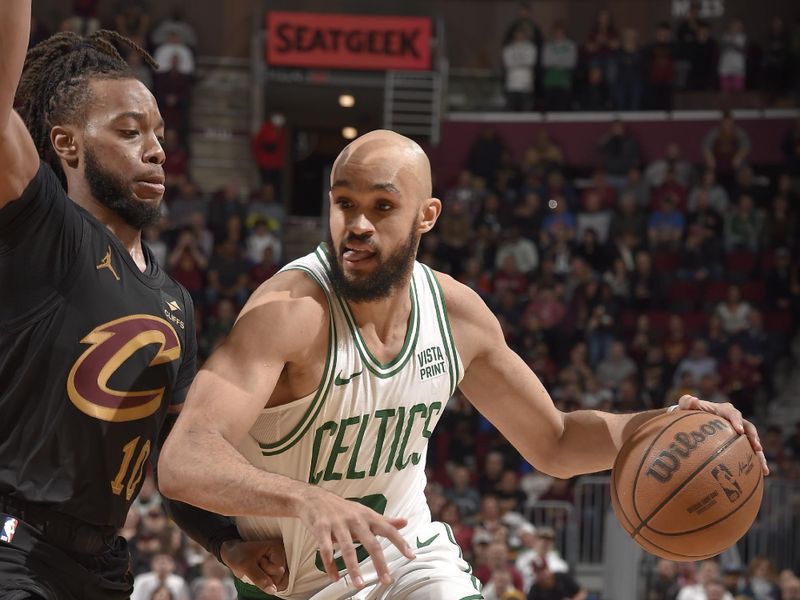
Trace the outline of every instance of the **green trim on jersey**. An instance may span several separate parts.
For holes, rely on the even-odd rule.
[[[237,596],[239,600],[281,600],[278,597],[266,594],[266,593],[256,586],[244,582],[235,577],[234,578],[234,584],[237,591]]]
[[[433,279],[435,284],[435,288],[438,292],[439,300],[443,311],[447,334],[453,353],[455,359],[456,379],[456,385],[461,378],[461,365],[460,365],[452,332],[452,328],[449,320],[449,316],[445,300],[444,292],[438,279],[429,267],[425,266],[425,267]]]
[[[389,378],[401,371],[413,355],[419,333],[420,319],[420,314],[416,283],[412,275],[409,294],[412,302],[411,311],[409,317],[406,335],[402,348],[394,359],[387,363],[381,363],[370,351],[362,337],[354,317],[347,302],[334,292],[344,314],[353,338],[356,347],[363,362],[370,371],[379,378]],[[330,270],[330,264],[322,245],[315,250],[315,254],[326,270]]]
[[[448,358],[448,364],[450,380],[450,396],[454,395],[458,382],[458,361],[452,338],[449,334],[449,324],[446,320],[446,310],[443,306],[443,296],[433,273],[427,266],[423,265],[424,272],[425,272],[434,302],[435,311],[442,341]]]
[[[337,332],[333,314],[331,312],[329,328],[329,343],[322,378],[312,401],[305,413],[295,427],[286,435],[278,441],[269,443],[259,443],[263,456],[271,456],[282,453],[295,445],[305,434],[310,427],[321,410],[327,397],[333,382],[336,363]],[[331,299],[325,286],[313,271],[303,266],[294,266],[285,269],[302,271],[311,277],[324,291],[330,304]]]

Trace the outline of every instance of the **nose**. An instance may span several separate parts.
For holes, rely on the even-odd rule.
[[[349,231],[358,236],[367,235],[374,232],[374,226],[364,213],[360,212],[355,214],[354,214],[347,224]]]
[[[166,155],[162,145],[155,134],[150,137],[143,156],[144,162],[153,164],[162,165],[165,163]]]

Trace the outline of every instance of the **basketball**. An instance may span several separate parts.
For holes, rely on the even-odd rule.
[[[745,534],[752,524],[760,508],[763,491],[763,476],[759,461],[746,435],[737,433],[726,419],[701,411],[677,411],[652,419],[636,430],[623,446],[614,463],[611,481],[611,498],[616,515],[626,532],[647,551],[663,558],[679,561],[694,561],[715,556],[731,546]]]

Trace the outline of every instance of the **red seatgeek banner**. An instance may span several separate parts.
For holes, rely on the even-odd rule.
[[[267,16],[267,63],[272,66],[315,68],[378,70],[430,70],[432,21],[424,17],[380,16],[289,12],[269,12]]]

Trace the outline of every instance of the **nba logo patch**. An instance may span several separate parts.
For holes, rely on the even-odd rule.
[[[0,541],[8,543],[11,543],[14,537],[18,523],[18,519],[11,517],[7,517],[3,525],[2,532],[0,535]]]

